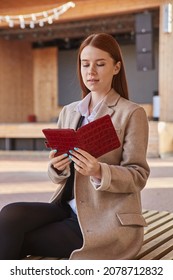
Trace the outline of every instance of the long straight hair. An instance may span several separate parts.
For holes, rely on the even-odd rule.
[[[99,33],[97,34],[92,34],[85,39],[81,44],[78,53],[77,64],[77,68],[78,76],[80,84],[82,91],[82,96],[85,97],[89,92],[89,90],[85,85],[82,78],[81,71],[81,58],[80,58],[82,50],[87,46],[92,46],[99,49],[109,53],[110,56],[114,61],[116,64],[119,60],[121,63],[121,68],[118,74],[114,75],[112,81],[112,88],[117,92],[123,97],[129,100],[128,95],[128,90],[126,77],[123,60],[121,51],[119,45],[113,36],[110,35],[106,33]]]

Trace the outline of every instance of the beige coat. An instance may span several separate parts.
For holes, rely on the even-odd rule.
[[[83,236],[83,247],[72,252],[70,259],[95,259],[132,259],[137,254],[141,247],[143,242],[143,228],[146,224],[144,219],[141,214],[141,203],[140,192],[145,186],[149,173],[149,168],[146,159],[146,154],[148,138],[148,121],[144,109],[138,105],[120,97],[113,89],[106,97],[104,102],[98,112],[96,118],[109,114],[116,129],[121,143],[121,147],[100,157],[99,161],[101,165],[102,178],[100,186],[96,186],[90,177],[84,176],[76,172],[74,185],[77,211],[79,222]],[[80,116],[77,110],[78,101],[64,107],[60,115],[58,123],[58,127],[67,128],[75,128]],[[53,182],[57,184],[57,189],[50,201],[56,201],[61,194],[69,173],[59,177],[50,165],[48,173]]]

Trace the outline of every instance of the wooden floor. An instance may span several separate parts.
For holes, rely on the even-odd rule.
[[[136,260],[173,260],[173,213],[170,213],[166,211],[158,212],[160,211],[150,210],[144,210],[143,212],[143,216],[144,216],[148,225],[145,229],[144,239],[144,243],[139,253],[136,258]],[[59,259],[57,258],[52,258],[36,256],[31,256],[26,258],[26,259],[39,260],[44,260]]]

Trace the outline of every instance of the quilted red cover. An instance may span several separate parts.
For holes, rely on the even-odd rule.
[[[80,148],[86,151],[92,155],[97,158],[104,154],[113,150],[120,146],[120,142],[117,135],[116,131],[112,123],[111,119],[109,115],[105,115],[105,116],[98,119],[88,124],[81,127],[76,131],[73,129],[44,129],[42,130],[47,140],[46,146],[53,149],[57,149],[57,156],[64,153],[68,153],[69,150],[73,150],[75,146],[76,147]]]

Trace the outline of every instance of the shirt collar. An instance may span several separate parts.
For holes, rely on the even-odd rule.
[[[80,101],[78,105],[78,110],[81,115],[87,117],[89,116],[89,111],[88,109],[91,97],[91,92],[87,94],[85,98]],[[94,108],[91,114],[93,116],[95,116],[99,109],[104,98],[94,107]]]
[[[91,93],[88,93],[79,103],[77,107],[79,112],[82,116],[88,116],[88,109],[91,97]]]

